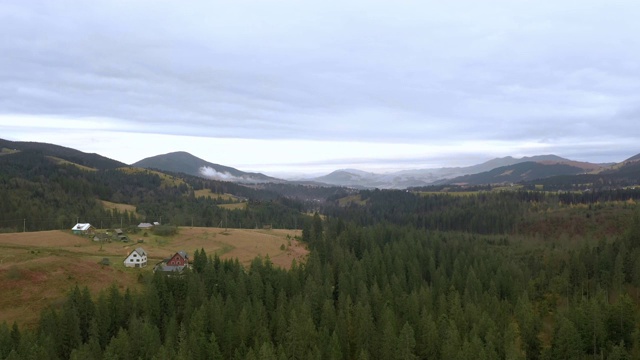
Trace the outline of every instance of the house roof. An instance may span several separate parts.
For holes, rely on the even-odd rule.
[[[153,227],[153,224],[149,223],[140,223],[138,226],[138,228],[149,228]]]
[[[77,223],[72,229],[72,230],[77,231],[87,231],[92,226],[88,223]]]
[[[177,253],[181,255],[179,256],[181,256],[185,259],[188,259],[188,254],[184,251],[180,251]]]
[[[186,266],[173,266],[162,264],[158,269],[164,272],[179,272],[183,270]]]
[[[134,251],[138,253],[138,255],[143,256],[147,256],[147,254],[145,250],[143,248],[139,247],[132,251]]]

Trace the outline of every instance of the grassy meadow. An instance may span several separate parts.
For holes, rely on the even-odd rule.
[[[0,234],[0,285],[5,291],[0,300],[0,323],[6,321],[10,324],[16,321],[19,325],[34,326],[42,309],[51,305],[56,306],[65,298],[65,294],[75,285],[86,286],[95,294],[113,284],[122,290],[129,288],[133,290],[141,289],[140,280],[150,275],[156,263],[180,250],[186,250],[191,257],[196,249],[204,249],[208,255],[218,254],[222,258],[236,258],[246,266],[257,256],[269,256],[275,265],[285,268],[290,267],[292,260],[301,261],[309,251],[293,237],[301,235],[299,230],[258,230],[182,227],[175,236],[163,237],[154,235],[130,234],[131,242],[125,243],[118,241],[99,243],[86,236],[74,235],[67,231],[50,231]],[[140,269],[125,268],[123,264],[125,257],[137,246],[143,247],[149,255],[148,267]],[[110,266],[99,265],[103,258],[109,258]]]

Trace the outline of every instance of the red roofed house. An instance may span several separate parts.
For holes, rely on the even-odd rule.
[[[164,260],[159,264],[155,267],[155,271],[159,270],[165,272],[182,272],[183,269],[189,267],[189,261],[188,254],[184,251],[179,251],[169,258]]]

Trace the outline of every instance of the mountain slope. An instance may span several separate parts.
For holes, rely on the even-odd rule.
[[[629,187],[635,187],[640,185],[640,154],[613,165],[598,172],[592,172],[584,174],[560,176],[557,176],[531,181],[527,184],[532,188],[536,185],[541,185],[546,190],[552,191],[557,190],[606,190],[619,189]]]
[[[189,153],[185,152],[174,152],[166,154],[159,155],[143,159],[131,165],[137,167],[157,169],[163,171],[188,174],[189,175],[218,180],[245,183],[278,182],[283,181],[278,179],[270,177],[260,173],[256,173],[244,172],[234,168],[208,162]]]
[[[583,173],[586,171],[580,167],[560,163],[552,164],[548,164],[536,162],[525,162],[501,167],[485,172],[439,181],[438,184],[456,184],[475,185],[494,184],[515,183],[563,175],[574,175]]]
[[[0,139],[0,149],[5,149],[21,151],[28,151],[41,154],[47,156],[62,159],[75,164],[95,169],[113,169],[121,167],[127,167],[128,165],[112,159],[93,153],[86,153],[73,149],[53,144],[34,142],[17,142]]]
[[[623,163],[632,162],[640,161],[640,154],[638,154],[636,155],[632,157],[631,157],[623,162]]]

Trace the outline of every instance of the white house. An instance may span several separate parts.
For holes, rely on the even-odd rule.
[[[144,267],[147,265],[147,254],[145,250],[140,247],[138,247],[131,252],[124,261],[125,267],[137,267],[135,268]]]
[[[78,223],[71,229],[74,234],[84,234],[88,233],[91,229],[91,224],[87,223]]]

